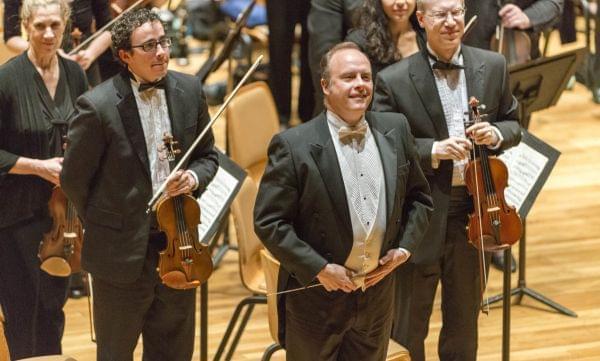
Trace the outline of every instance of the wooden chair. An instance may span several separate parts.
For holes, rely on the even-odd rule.
[[[10,356],[7,343],[4,332],[4,317],[1,306],[0,308],[0,361],[8,361],[10,358]]]
[[[277,296],[273,294],[277,291],[277,282],[280,264],[267,250],[263,249],[261,252],[261,260],[263,264],[267,289],[268,320],[270,333],[274,343],[267,348],[264,353],[261,361],[266,361],[270,360],[273,354],[277,351],[282,349],[278,342],[278,324],[277,301]],[[391,339],[389,341],[386,361],[410,361],[411,359],[408,350]]]
[[[240,277],[245,288],[250,291],[251,295],[245,298],[237,305],[216,353],[214,357],[215,361],[220,360],[225,350],[235,328],[243,312],[241,320],[225,356],[226,360],[230,360],[256,304],[266,304],[266,288],[260,256],[260,250],[264,247],[254,232],[253,212],[260,179],[264,171],[267,159],[267,147],[272,137],[278,130],[278,122],[274,103],[268,87],[265,82],[256,82],[242,87],[238,94],[230,104],[227,113],[229,152],[231,159],[247,171],[248,175],[231,207],[238,245]]]

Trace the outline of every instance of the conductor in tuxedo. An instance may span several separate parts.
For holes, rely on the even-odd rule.
[[[371,67],[367,57],[354,43],[341,43],[326,53],[321,64],[323,77],[321,82],[327,110],[309,122],[276,135],[272,140],[268,152],[268,164],[261,182],[255,207],[255,231],[266,247],[281,263],[278,285],[278,291],[291,290],[318,283],[323,285],[285,294],[279,300],[280,342],[287,350],[287,360],[384,360],[391,330],[391,314],[393,307],[393,271],[407,260],[420,244],[426,229],[432,208],[429,187],[419,166],[418,155],[405,118],[399,114],[366,112],[372,97]]]
[[[481,296],[478,251],[467,242],[466,230],[467,216],[472,208],[472,201],[465,188],[464,169],[473,142],[487,146],[494,155],[520,142],[520,129],[517,117],[517,103],[510,91],[506,62],[502,55],[460,44],[464,28],[464,2],[460,0],[417,0],[417,19],[426,32],[427,48],[383,70],[377,77],[373,108],[377,111],[399,112],[406,116],[416,141],[421,166],[431,187],[435,207],[425,241],[414,253],[410,264],[403,268],[399,288],[393,338],[408,347],[414,361],[425,361],[424,346],[438,282],[442,284],[442,329],[440,333],[438,349],[440,360],[475,361],[477,352],[477,322]],[[487,114],[485,120],[464,129],[465,112],[469,111],[468,98],[475,96],[486,108],[481,112]]]
[[[125,67],[122,72],[81,96],[77,102],[78,114],[68,130],[68,143],[61,176],[61,185],[83,220],[85,235],[82,256],[83,267],[92,274],[94,281],[94,310],[98,360],[131,360],[139,335],[143,335],[144,360],[190,360],[193,352],[195,290],[175,290],[163,285],[156,271],[159,251],[165,247],[165,235],[157,229],[155,215],[146,213],[146,204],[170,173],[168,161],[159,153],[164,133],[170,133],[179,144],[183,154],[210,120],[199,80],[194,77],[167,70],[170,42],[157,15],[146,8],[128,13],[115,23],[111,31],[114,50]],[[218,167],[212,132],[208,132],[182,169],[170,178],[166,191],[167,196],[203,191],[215,174]]]

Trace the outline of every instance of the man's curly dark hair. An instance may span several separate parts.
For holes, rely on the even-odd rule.
[[[139,27],[148,22],[158,21],[160,22],[158,15],[150,10],[145,8],[132,11],[125,14],[118,20],[114,24],[111,30],[112,48],[115,55],[118,59],[118,50],[124,50],[128,51],[131,50],[131,36],[134,30]]]

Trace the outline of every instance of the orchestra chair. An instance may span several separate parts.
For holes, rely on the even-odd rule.
[[[8,347],[4,332],[4,317],[1,306],[0,309],[0,361],[8,361],[10,358]]]
[[[260,251],[263,247],[254,230],[253,210],[258,190],[258,186],[266,165],[268,144],[279,127],[274,102],[267,84],[263,82],[256,82],[242,87],[227,109],[227,119],[229,154],[232,160],[245,170],[248,174],[231,206],[231,212],[234,223],[238,247],[239,271],[242,284],[252,294],[239,302],[233,314],[213,360],[218,361],[223,355],[241,316],[241,320],[224,359],[230,360],[234,352],[256,304],[266,304],[266,286],[260,256]]]
[[[258,184],[266,166],[268,146],[272,138],[279,130],[279,120],[274,100],[267,82],[257,81],[241,87],[236,97],[231,100],[226,112],[228,153],[231,159],[247,172],[249,177]]]
[[[260,253],[266,281],[267,293],[268,320],[270,333],[274,343],[267,348],[264,353],[261,361],[266,361],[270,360],[273,354],[277,351],[283,349],[278,342],[278,323],[277,300],[277,290],[278,278],[280,263],[264,248]],[[386,361],[410,361],[411,359],[408,350],[390,338],[388,347]]]
[[[77,360],[71,357],[62,355],[51,355],[47,356],[40,356],[17,360],[18,361],[77,361]]]

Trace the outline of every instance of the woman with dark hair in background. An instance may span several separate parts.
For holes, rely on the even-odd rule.
[[[372,79],[376,79],[377,72],[394,63],[419,51],[419,49],[425,47],[425,36],[417,21],[415,13],[416,0],[366,0],[356,13],[358,26],[349,33],[345,40],[356,43],[368,56],[372,66]]]
[[[28,50],[15,57],[0,67],[0,304],[5,316],[5,332],[12,360],[61,353],[61,341],[65,321],[63,309],[66,299],[68,278],[50,276],[41,270],[37,255],[40,242],[52,226],[48,205],[53,187],[59,183],[59,176],[62,166],[62,146],[68,123],[75,112],[74,102],[88,87],[84,72],[77,63],[59,56],[58,52],[70,13],[70,8],[65,0],[23,0],[21,15],[29,39]]]

